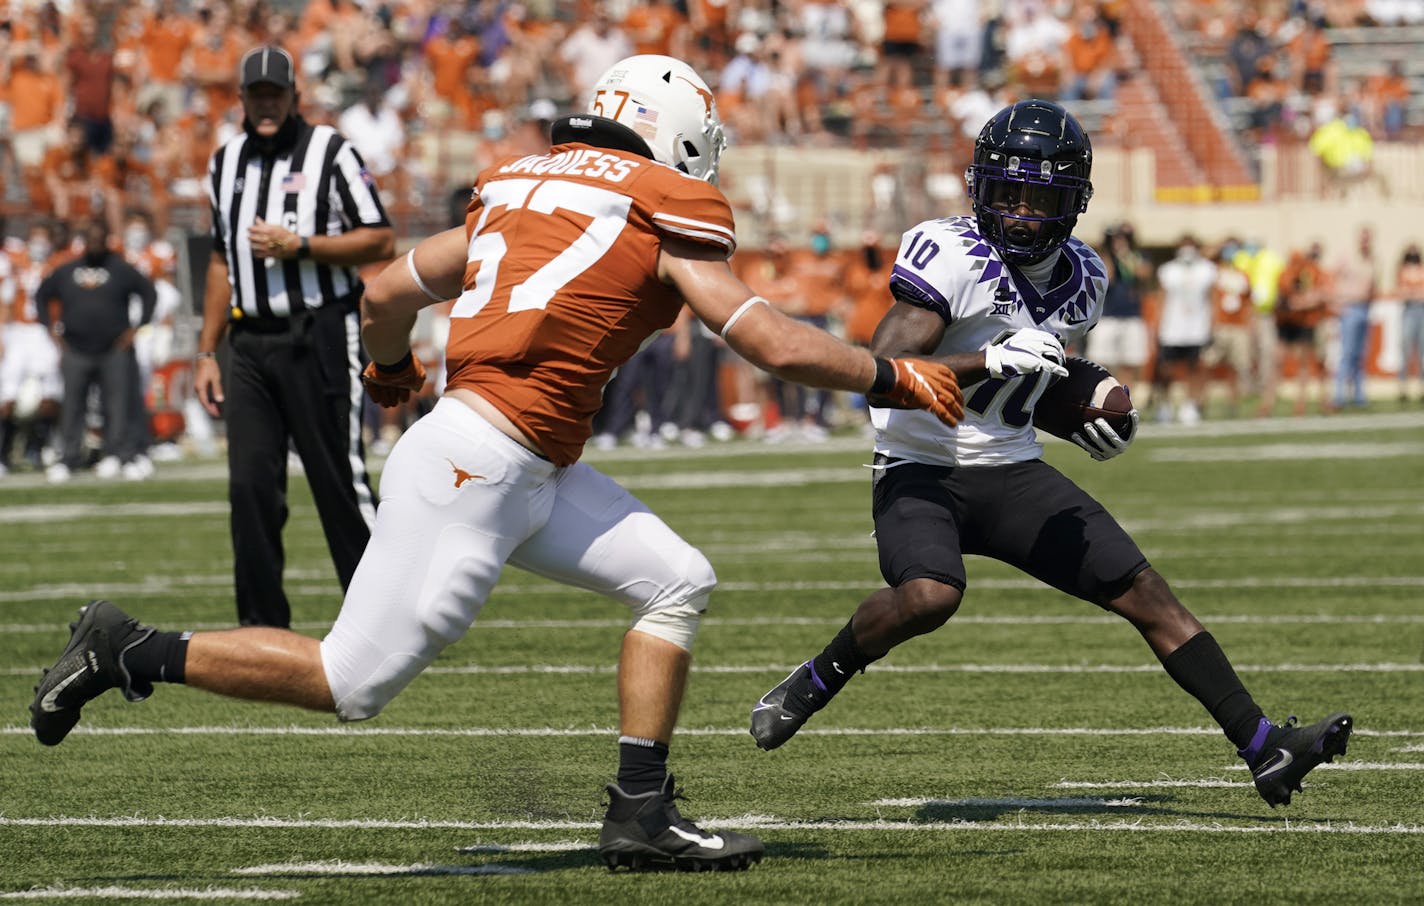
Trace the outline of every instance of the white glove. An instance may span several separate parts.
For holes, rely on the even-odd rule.
[[[1070,439],[1087,452],[1096,461],[1106,461],[1124,452],[1132,442],[1135,437],[1139,419],[1138,411],[1134,408],[1130,412],[1131,428],[1126,437],[1122,437],[1102,418],[1085,423],[1081,432],[1074,433]]]
[[[1033,328],[1022,328],[1000,342],[985,348],[985,363],[990,375],[996,378],[1012,377],[1033,372],[1045,371],[1060,377],[1067,376],[1066,355],[1061,342],[1050,333]]]

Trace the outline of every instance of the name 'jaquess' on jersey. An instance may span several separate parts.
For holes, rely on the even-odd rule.
[[[945,321],[946,329],[934,356],[980,351],[1015,330],[1032,327],[1057,335],[1065,346],[1082,339],[1100,318],[1107,282],[1106,269],[1096,252],[1077,238],[1070,238],[1057,255],[1031,268],[1039,279],[1036,286],[1022,267],[1006,263],[978,233],[973,217],[959,216],[919,223],[904,234],[889,285],[896,300],[935,312]],[[989,378],[964,388],[965,418],[953,429],[921,411],[872,408],[876,453],[947,465],[989,465],[1037,459],[1043,452],[1032,425],[1032,408],[1047,387],[1050,374],[1032,373],[1012,378]]]

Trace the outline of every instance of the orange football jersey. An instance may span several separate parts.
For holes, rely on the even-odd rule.
[[[734,221],[728,201],[716,187],[638,155],[568,142],[543,154],[504,158],[479,174],[466,220],[469,249],[462,294],[451,309],[447,355],[448,387],[468,388],[493,403],[559,466],[575,463],[592,432],[592,419],[602,402],[602,390],[616,368],[628,360],[651,334],[673,323],[683,303],[676,290],[657,279],[657,263],[662,237],[670,236],[712,246],[730,256],[735,247]]]

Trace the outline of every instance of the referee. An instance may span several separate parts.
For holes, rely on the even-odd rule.
[[[330,126],[308,124],[298,113],[293,58],[279,47],[261,46],[246,53],[238,66],[244,130],[214,152],[208,166],[214,247],[207,271],[203,322],[194,372],[195,390],[207,412],[227,419],[230,506],[238,617],[242,625],[289,626],[290,608],[282,586],[284,562],[282,530],[287,518],[287,465],[289,442],[300,455],[342,587],[347,588],[367,542],[374,515],[374,499],[365,466],[360,413],[364,356],[359,337],[358,306],[363,287],[354,267],[393,257],[394,235],[371,178],[351,144]],[[225,389],[215,353],[225,333],[230,337],[231,357]]]

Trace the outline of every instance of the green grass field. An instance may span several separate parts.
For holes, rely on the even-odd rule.
[[[349,726],[293,709],[232,702],[170,685],[136,706],[111,693],[89,705],[79,729],[57,749],[40,747],[26,726],[33,682],[62,647],[77,606],[102,595],[163,628],[222,628],[233,620],[223,464],[170,464],[142,485],[80,479],[59,488],[13,476],[0,489],[0,899],[434,904],[501,903],[1424,903],[1424,415],[1386,415],[1210,424],[1195,432],[1150,429],[1126,457],[1100,465],[1066,444],[1051,445],[1047,458],[1102,499],[1220,642],[1269,716],[1312,721],[1337,708],[1353,711],[1357,729],[1347,756],[1314,772],[1289,808],[1269,809],[1206,712],[1170,681],[1128,625],[991,561],[972,558],[965,606],[945,629],[902,646],[855,681],[789,745],[760,753],[745,729],[753,701],[830,638],[879,580],[868,508],[867,445],[855,439],[800,449],[735,442],[702,450],[592,456],[710,556],[722,583],[701,633],[672,763],[690,798],[683,809],[706,826],[748,830],[767,841],[767,859],[745,874],[609,874],[592,849],[617,751],[613,664],[626,619],[619,605],[510,569],[473,630],[374,721]],[[303,480],[295,478],[287,579],[300,629],[319,636],[339,608],[338,590]]]

